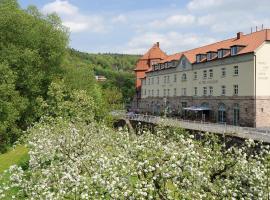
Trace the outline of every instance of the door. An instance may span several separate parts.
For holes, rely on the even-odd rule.
[[[236,126],[240,125],[239,124],[239,119],[240,117],[239,106],[237,105],[234,106],[233,115],[233,124]]]

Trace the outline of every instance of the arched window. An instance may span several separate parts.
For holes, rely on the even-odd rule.
[[[226,121],[226,108],[225,104],[221,103],[220,105],[219,103],[218,110],[218,122],[223,123],[227,122]]]
[[[182,81],[186,81],[187,80],[187,76],[185,72],[183,75],[182,73]]]
[[[234,104],[233,109],[233,124],[237,126],[238,124],[239,126],[240,113],[240,109],[239,104]]]

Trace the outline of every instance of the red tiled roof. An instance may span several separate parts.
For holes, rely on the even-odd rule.
[[[181,55],[185,55],[190,62],[193,63],[196,61],[196,55],[199,54],[205,54],[208,52],[212,51],[217,52],[218,49],[222,49],[222,48],[226,49],[230,49],[230,47],[236,45],[241,45],[245,47],[239,51],[237,55],[254,52],[264,41],[269,40],[270,40],[270,30],[264,29],[266,30],[259,31],[249,34],[245,35],[241,34],[239,39],[236,37],[218,42],[208,45],[182,52],[172,55],[167,56],[165,59],[160,62],[161,63],[167,62],[180,59]],[[228,57],[231,54],[227,54]]]
[[[150,60],[158,59],[161,60],[165,59],[168,56],[160,49],[159,44],[160,43],[157,43],[153,45],[152,48],[147,51],[147,53],[142,56],[138,61],[136,65],[136,67],[135,71],[138,71],[143,70],[141,71],[149,70],[150,64]]]
[[[148,52],[141,57],[140,60],[158,59],[164,59],[168,56],[159,48],[159,43],[155,43],[157,44],[154,44],[152,48],[148,50]]]

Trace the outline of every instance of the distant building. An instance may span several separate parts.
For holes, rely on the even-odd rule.
[[[95,76],[95,79],[99,82],[103,82],[107,80],[108,79],[104,76]]]
[[[136,76],[136,96],[134,100],[135,101],[134,104],[137,104],[133,106],[138,107],[138,102],[141,97],[141,81],[144,77],[145,79],[145,73],[151,69],[153,65],[161,61],[167,57],[167,55],[161,50],[159,46],[159,42],[155,43],[152,48],[137,61],[136,68],[134,69]]]
[[[159,45],[154,45],[138,62],[135,70],[137,79],[136,85],[137,93],[139,94],[138,107],[139,111],[160,114],[165,112],[175,114],[187,119],[202,120],[243,126],[258,127],[270,127],[270,30],[266,29],[249,34],[237,33],[236,37],[172,55],[167,56],[159,49]],[[156,53],[152,54],[153,48]]]

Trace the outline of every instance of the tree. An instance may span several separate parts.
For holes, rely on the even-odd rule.
[[[21,97],[28,99],[27,109],[23,112],[14,126],[19,125],[20,128],[25,129],[39,118],[38,112],[35,112],[37,105],[36,99],[40,96],[46,99],[48,88],[53,79],[60,76],[62,72],[61,65],[66,52],[68,41],[68,34],[66,28],[61,25],[60,18],[55,15],[43,16],[34,6],[30,7],[26,10],[22,10],[18,5],[17,1],[13,0],[0,0],[0,63],[6,63],[15,75],[14,80],[15,89]]]
[[[15,90],[15,84],[16,76],[8,66],[0,63],[0,152],[5,150],[6,146],[14,142],[18,137],[20,131],[16,123],[21,117],[22,112],[24,111],[27,105],[27,99],[20,96],[18,91]]]

